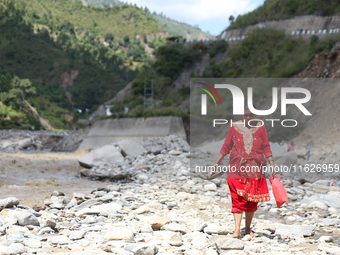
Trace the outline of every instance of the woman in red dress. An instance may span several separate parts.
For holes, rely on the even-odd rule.
[[[235,231],[232,237],[237,238],[241,236],[240,229],[243,211],[245,212],[245,233],[254,236],[254,234],[250,229],[250,227],[254,213],[257,209],[258,202],[270,201],[270,197],[267,184],[263,170],[263,166],[266,166],[266,157],[271,167],[275,166],[272,155],[266,129],[262,122],[258,122],[252,121],[255,116],[249,109],[246,109],[242,119],[245,121],[238,121],[233,123],[230,128],[219,155],[213,166],[213,170],[207,177],[211,176],[216,170],[223,158],[230,153],[230,156],[227,180],[232,200],[232,212],[234,216],[235,224]],[[272,173],[274,177],[275,172]]]

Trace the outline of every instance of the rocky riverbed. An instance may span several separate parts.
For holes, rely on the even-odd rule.
[[[201,178],[190,169],[190,159],[198,157],[210,161],[209,155],[196,151],[189,152],[185,141],[172,137],[144,141],[143,147],[118,145],[110,147],[119,163],[113,162],[106,156],[100,157],[100,151],[94,151],[82,158],[87,167],[80,170],[80,176],[85,176],[98,181],[94,182],[83,178],[78,179],[89,183],[87,192],[76,192],[69,194],[57,187],[38,208],[33,209],[15,197],[10,197],[0,200],[1,211],[0,216],[0,254],[113,254],[256,254],[340,254],[340,184],[334,179],[300,183],[294,176],[282,179],[289,197],[289,202],[278,208],[272,195],[272,201],[261,203],[253,221],[252,229],[256,234],[254,238],[243,234],[240,239],[231,239],[234,227],[230,196],[225,178],[208,181]],[[113,182],[98,182],[109,179]]]

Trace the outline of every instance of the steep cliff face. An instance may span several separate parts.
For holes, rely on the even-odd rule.
[[[339,42],[334,45],[334,46],[331,51],[327,52],[325,52],[317,53],[304,70],[303,70],[295,77],[303,78],[307,77],[314,78],[339,78],[340,76],[340,42]]]
[[[340,108],[340,43],[336,43],[331,51],[318,53],[314,57],[305,68],[291,79],[285,80],[277,87],[300,87],[308,89],[311,94],[311,100],[304,105],[313,116],[305,116],[296,106],[292,105],[287,108],[290,112],[290,118],[297,120],[299,124],[303,123],[304,128],[292,136],[296,146],[301,155],[306,154],[309,149],[311,156],[310,161],[328,163],[338,163],[340,158],[340,116],[338,112]],[[272,92],[268,91],[260,105],[261,109],[269,109],[271,105]],[[280,116],[282,120],[285,116]]]
[[[185,87],[190,85],[190,74],[193,73],[197,75],[202,75],[203,72],[210,62],[210,58],[208,54],[207,54],[203,56],[203,58],[198,61],[197,61],[190,66],[186,68],[185,69],[177,78],[174,82],[175,86],[171,89],[176,90],[177,90],[185,86]],[[225,53],[219,53],[215,55],[212,59],[216,62],[214,63],[219,63],[227,58],[228,56],[227,52],[223,52]]]
[[[295,138],[296,142],[304,148],[308,147],[307,144],[312,144],[314,152],[314,157],[325,161],[326,163],[328,160],[335,161],[340,159],[340,117],[339,113],[340,105],[340,79],[325,79],[328,78],[340,78],[340,42],[337,42],[330,52],[320,53],[316,54],[304,70],[303,70],[295,77],[302,78],[319,78],[318,80],[319,86],[313,86],[312,81],[307,88],[311,91],[312,95],[311,101],[308,105],[313,116],[306,121],[306,126],[302,133]]]

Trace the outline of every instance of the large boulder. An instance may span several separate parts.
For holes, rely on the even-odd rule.
[[[23,226],[30,225],[39,226],[40,224],[37,217],[32,213],[27,211],[10,211],[12,216],[14,216],[17,220],[19,225]]]
[[[314,235],[314,226],[306,225],[289,225],[277,223],[273,223],[272,225],[274,225],[276,229],[275,232],[276,235],[286,235],[288,234],[297,236],[306,237]]]
[[[80,130],[78,130],[73,132],[69,135],[65,135],[57,144],[52,147],[51,151],[58,152],[71,152],[76,151],[83,140],[85,135],[86,131]]]
[[[80,165],[81,165],[88,168],[92,168],[92,167],[100,164],[101,163],[105,163],[112,164],[124,161],[124,158],[117,148],[113,145],[107,145],[92,151],[78,160]]]
[[[287,152],[285,148],[282,145],[281,147],[277,146],[272,146],[271,148],[273,156],[273,159],[275,163],[275,165],[279,166],[280,165],[289,166],[297,164],[297,158],[298,160],[297,153],[294,151]]]
[[[31,138],[26,138],[18,142],[19,147],[22,148],[26,148],[32,145],[33,143],[33,142]]]
[[[18,199],[14,197],[8,197],[10,198],[1,199],[0,202],[0,211],[4,208],[11,208],[11,207],[19,205],[19,203],[20,203]]]
[[[311,205],[311,203],[317,201],[327,205],[327,206],[336,208],[340,208],[340,192],[332,191],[331,191],[326,194],[316,194],[310,197],[304,199],[300,201],[300,205],[307,208]],[[312,204],[312,205],[316,205],[314,204]]]
[[[125,139],[127,140],[122,140],[117,142],[117,145],[121,148],[123,156],[132,156],[136,157],[146,151],[145,149],[139,141],[134,140],[130,139]]]

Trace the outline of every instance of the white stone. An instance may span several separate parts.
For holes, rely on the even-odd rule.
[[[152,233],[153,231],[152,227],[151,227],[150,223],[145,223],[142,228],[141,231],[141,233]]]
[[[333,238],[330,236],[321,236],[318,240],[321,242],[333,242]]]
[[[31,225],[38,226],[40,225],[38,219],[34,214],[27,211],[11,211],[11,215],[12,215],[18,220],[18,224],[23,226],[27,225]]]
[[[85,230],[81,230],[77,231],[72,231],[69,237],[69,239],[73,240],[77,240],[83,238],[85,236],[86,232]]]
[[[149,206],[145,205],[143,206],[142,206],[132,212],[135,214],[142,214],[150,211],[150,210]]]
[[[26,243],[27,246],[31,248],[38,249],[36,248],[41,248],[42,246],[42,244],[39,240],[35,239],[28,239]]]
[[[106,232],[105,237],[104,237],[106,241],[115,240],[123,240],[132,241],[134,237],[134,235],[130,228],[122,227],[115,227],[108,229],[108,231]]]
[[[216,191],[217,189],[217,187],[215,183],[210,183],[212,184],[208,184],[204,185],[204,189],[207,191]]]
[[[100,212],[104,211],[109,212],[116,213],[117,211],[122,209],[122,205],[121,205],[117,203],[114,202],[110,203],[98,205],[91,206],[91,210],[95,211],[96,212]]]
[[[223,250],[242,250],[244,249],[244,245],[243,241],[239,240],[240,239],[230,238],[220,238],[216,240],[216,243],[219,248]]]
[[[49,237],[49,242],[53,243],[51,244],[56,244],[63,245],[71,243],[71,241],[67,236],[61,235],[59,236],[53,236]]]
[[[186,228],[186,226],[175,223],[169,223],[171,224],[167,224],[161,227],[160,229],[163,230],[178,232],[180,232],[184,234],[185,234],[190,231]]]
[[[328,210],[328,206],[324,203],[319,201],[312,201],[314,202],[309,203],[306,208],[316,208],[324,210]]]
[[[13,243],[11,244],[10,244],[8,248],[10,252],[8,253],[11,254],[20,254],[25,253],[26,249],[24,245],[20,243]]]

